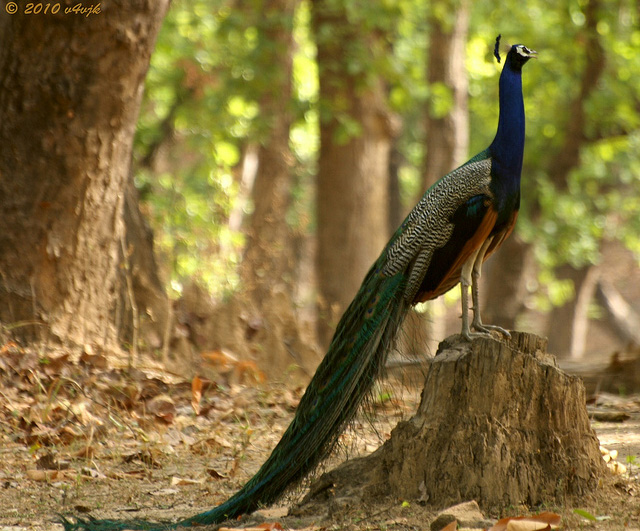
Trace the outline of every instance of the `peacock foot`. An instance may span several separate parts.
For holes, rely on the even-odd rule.
[[[474,326],[473,328],[478,331],[474,332],[471,332],[469,326],[463,326],[461,332],[462,337],[468,341],[472,341],[474,339],[483,337],[486,338],[490,338],[492,337],[489,330],[479,330]]]
[[[486,325],[479,322],[474,322],[472,325],[473,329],[479,332],[484,336],[491,336],[491,331],[495,331],[499,333],[508,339],[511,338],[510,332],[503,328],[495,325]]]

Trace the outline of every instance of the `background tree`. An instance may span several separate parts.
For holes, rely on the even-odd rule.
[[[99,13],[90,17],[65,15],[63,6],[58,13],[45,16],[5,15],[0,16],[0,62],[2,66],[0,98],[0,140],[5,147],[0,156],[0,202],[3,214],[0,218],[0,321],[11,325],[18,337],[55,339],[64,343],[116,347],[116,323],[117,275],[124,239],[123,202],[131,158],[131,150],[145,76],[157,33],[169,2],[162,1],[151,4],[108,1],[101,4]]]
[[[466,67],[466,43],[468,35],[470,13],[467,1],[430,2],[428,17],[429,50],[426,68],[426,78],[429,95],[424,119],[426,132],[425,137],[425,151],[421,193],[423,193],[440,178],[467,160],[469,149],[468,82]],[[437,341],[445,334],[443,300],[439,299],[429,303],[431,330],[430,337],[433,341],[432,347],[437,347]]]
[[[311,372],[317,360],[314,350],[301,339],[294,309],[295,268],[292,251],[294,239],[287,215],[291,204],[293,181],[293,155],[289,146],[294,107],[292,100],[293,37],[294,17],[298,2],[294,0],[269,0],[255,2],[254,9],[256,33],[256,43],[252,62],[257,65],[270,65],[269,69],[252,80],[260,113],[257,128],[257,167],[251,195],[253,211],[248,222],[246,243],[241,269],[243,309],[252,308],[254,323],[260,322],[254,343],[260,347],[253,354],[260,365],[273,378],[282,378],[291,365],[301,366]]]
[[[569,182],[569,173],[580,164],[581,151],[588,138],[586,132],[586,109],[592,93],[596,89],[605,68],[605,52],[598,33],[597,26],[601,16],[599,12],[601,8],[599,0],[589,0],[584,7],[584,23],[581,40],[584,44],[585,65],[579,83],[579,87],[569,104],[570,119],[567,124],[563,142],[553,157],[549,160],[547,173],[557,192],[566,192]],[[556,275],[561,280],[568,280],[573,284],[574,296],[563,304],[555,307],[551,312],[548,333],[550,350],[580,357],[584,351],[588,307],[595,291],[595,269],[593,263],[583,263],[577,267],[569,262],[556,269]]]
[[[135,321],[150,315],[154,334],[144,337],[147,346],[158,347],[170,313],[162,287],[176,300],[177,332],[171,347],[178,358],[183,335],[192,352],[224,348],[274,367],[272,353],[286,366],[301,364],[300,352],[313,343],[317,298],[323,303],[321,333],[324,341],[392,229],[415,202],[427,174],[430,182],[491,142],[497,119],[497,65],[490,52],[497,32],[540,50],[539,60],[525,79],[527,127],[522,209],[516,233],[488,264],[485,317],[503,325],[549,333],[560,354],[580,351],[580,323],[597,324],[617,341],[625,341],[624,326],[608,327],[611,296],[598,309],[590,293],[601,284],[625,293],[632,312],[636,281],[619,274],[611,283],[609,253],[616,252],[631,264],[640,251],[637,153],[640,91],[631,74],[640,68],[637,6],[632,1],[541,4],[533,2],[526,10],[511,0],[502,5],[412,0],[363,7],[351,0],[226,2],[221,0],[175,0],[163,25],[146,81],[146,93],[136,131],[130,178],[138,191],[123,195],[132,122],[119,118],[135,110],[139,93],[127,76],[120,55],[152,43],[152,32],[117,32],[110,24],[116,11],[109,2],[98,17],[80,20],[52,15],[33,26],[45,44],[62,36],[114,31],[112,42],[124,45],[51,49],[57,59],[39,68],[40,45],[22,40],[24,19],[2,15],[4,47],[1,57],[13,83],[3,85],[2,175],[24,175],[24,179],[2,179],[0,200],[7,215],[2,220],[2,323],[47,317],[57,337],[115,338],[117,325],[125,342],[134,341]],[[97,80],[111,60],[119,65],[104,86]],[[135,54],[135,76],[144,74],[145,54]],[[467,15],[468,36],[451,37]],[[455,308],[456,289],[444,299],[446,308]],[[464,149],[464,117],[469,122],[469,147]],[[126,200],[126,241],[121,220],[123,196]],[[103,142],[108,121],[116,141]],[[458,316],[447,309],[447,329]],[[154,253],[161,274],[142,275],[154,269]]]
[[[468,76],[470,145],[466,156],[481,150],[491,141],[497,119],[497,78],[500,69],[490,53],[498,26],[505,37],[529,44],[540,51],[539,61],[525,81],[528,126],[523,179],[523,205],[516,233],[487,265],[484,314],[494,322],[545,332],[544,313],[572,299],[572,281],[558,279],[561,264],[596,264],[600,259],[599,240],[615,240],[638,252],[633,230],[638,201],[633,188],[633,161],[627,157],[637,139],[637,89],[628,76],[635,66],[637,45],[634,28],[637,13],[631,2],[621,1],[615,9],[596,10],[597,37],[603,44],[606,62],[597,90],[584,101],[579,89],[589,50],[589,4],[562,3],[543,9],[535,4],[526,13],[513,1],[502,6],[470,4],[464,63],[446,51],[426,56],[438,34],[425,21],[439,21],[444,31],[452,26],[454,4],[413,1],[358,10],[347,0],[322,3],[299,2],[293,18],[290,149],[291,199],[284,208],[290,234],[296,235],[288,244],[297,318],[312,319],[315,289],[322,295],[325,282],[343,283],[350,276],[354,292],[371,260],[362,260],[360,273],[337,249],[351,249],[347,235],[369,226],[366,237],[376,237],[385,232],[356,214],[350,216],[353,229],[337,216],[350,209],[337,208],[337,198],[326,199],[325,217],[314,211],[315,177],[318,173],[318,200],[337,189],[333,184],[323,185],[322,175],[331,175],[344,186],[339,199],[350,197],[359,205],[366,205],[367,188],[345,189],[357,184],[358,167],[335,177],[354,161],[357,146],[393,143],[395,186],[394,226],[416,200],[425,168],[452,153],[449,147],[436,147],[446,139],[441,119],[457,112],[453,91],[427,77],[458,68]],[[197,275],[218,299],[249,287],[239,269],[253,190],[250,178],[261,140],[260,103],[252,79],[268,76],[257,52],[256,5],[230,11],[215,0],[201,0],[192,6],[176,2],[163,33],[172,46],[161,46],[148,83],[147,107],[159,115],[145,114],[138,139],[150,138],[172,106],[170,94],[187,94],[174,118],[173,173],[154,181],[151,175],[138,174],[135,181],[142,186],[145,208],[153,212],[160,251],[173,257],[174,287]],[[549,179],[571,123],[569,109],[573,100],[581,100],[585,116],[582,145],[576,165],[568,173],[566,186],[556,188]],[[313,266],[309,261],[316,233],[332,250],[318,252],[318,260],[333,260],[333,272],[311,283]],[[391,127],[376,130],[375,108]],[[321,232],[327,223],[334,224],[334,235],[323,239]],[[349,302],[348,290],[334,286],[332,291]],[[434,125],[427,141],[426,105]],[[565,27],[578,46],[567,47]],[[370,252],[376,256],[386,239],[386,234]],[[399,130],[391,112],[401,116],[403,127]],[[182,78],[173,74],[172,64],[184,73]],[[375,144],[376,132],[382,131],[384,140]],[[379,208],[365,208],[368,215],[383,211]],[[340,158],[335,171],[323,171]],[[432,173],[438,177],[450,169],[443,168]],[[613,207],[624,197],[624,209]],[[167,189],[167,203],[159,201]],[[449,309],[448,321],[457,319]],[[452,83],[462,77],[452,73]],[[327,336],[332,326],[323,326]],[[555,327],[563,335],[566,327]],[[385,170],[379,179],[388,180]]]
[[[288,211],[291,198],[291,173],[292,157],[289,147],[290,128],[292,120],[292,52],[295,0],[274,0],[256,3],[254,11],[258,18],[256,22],[255,64],[269,64],[271,68],[262,75],[254,79],[261,119],[257,157],[257,168],[251,195],[253,206],[253,211],[248,225],[246,247],[242,266],[242,279],[247,296],[257,302],[268,304],[266,300],[274,290],[283,289],[291,293],[292,286],[291,267],[289,256],[291,246],[290,231],[284,214]]]
[[[384,79],[376,69],[385,50],[385,28],[373,21],[385,20],[384,10],[376,7],[332,0],[313,1],[313,29],[316,43],[319,76],[320,150],[318,160],[317,211],[317,268],[319,309],[318,333],[321,344],[328,345],[337,320],[353,298],[366,272],[381,250],[387,239],[388,204],[387,200],[389,155],[393,128],[385,93]],[[374,8],[383,12],[373,14]]]

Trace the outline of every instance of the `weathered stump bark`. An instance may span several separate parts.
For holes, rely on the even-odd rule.
[[[456,335],[443,341],[427,373],[419,409],[412,419],[399,423],[386,443],[371,456],[352,461],[325,475],[314,484],[305,502],[322,501],[325,505],[330,497],[340,506],[357,497],[368,499],[375,496],[388,495],[407,500],[420,500],[436,507],[443,507],[473,498],[485,509],[499,509],[511,504],[537,505],[544,502],[564,501],[566,496],[581,495],[595,487],[604,467],[597,438],[590,426],[586,409],[584,389],[579,379],[560,371],[553,356],[546,353],[546,341],[534,335],[514,332],[511,340],[504,342],[488,339],[478,339],[469,344]]]

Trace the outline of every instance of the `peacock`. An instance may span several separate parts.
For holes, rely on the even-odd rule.
[[[520,184],[525,137],[525,120],[521,73],[523,65],[537,53],[521,44],[510,46],[499,81],[499,118],[496,136],[489,147],[435,183],[425,194],[394,234],[366,275],[360,289],[340,320],[330,346],[302,398],[291,423],[268,459],[242,489],[218,507],[175,523],[154,523],[143,521],[63,520],[64,529],[94,531],[132,529],[160,530],[218,523],[274,503],[292,486],[304,478],[332,449],[344,427],[351,420],[382,370],[406,314],[414,304],[436,298],[461,283],[462,325],[461,334],[468,340],[496,331],[507,337],[509,332],[499,327],[483,324],[480,315],[478,284],[483,261],[495,251],[513,230],[520,206]],[[471,288],[473,319],[469,322],[469,287]],[[500,62],[498,35],[495,50],[496,59]]]

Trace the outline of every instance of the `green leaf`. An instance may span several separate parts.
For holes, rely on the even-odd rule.
[[[597,518],[587,511],[583,509],[574,509],[574,513],[586,519],[594,522],[598,520]]]

